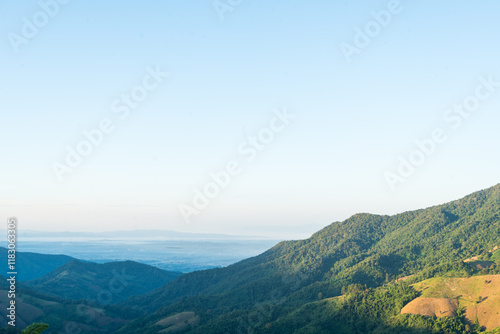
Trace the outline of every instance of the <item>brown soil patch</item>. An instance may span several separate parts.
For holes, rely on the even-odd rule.
[[[418,290],[422,292],[422,296],[416,299],[403,308],[402,313],[409,313],[425,315],[433,315],[433,310],[437,310],[436,316],[442,316],[447,309],[439,307],[433,306],[433,302],[425,302],[425,300],[454,300],[458,301],[460,307],[464,309],[467,320],[473,324],[477,319],[480,325],[489,330],[500,327],[500,275],[489,275],[485,276],[475,276],[467,278],[457,278],[437,277],[412,285]]]
[[[438,317],[449,316],[455,316],[458,305],[457,301],[453,299],[439,298],[424,298],[420,297],[415,299],[404,307],[401,311],[402,314],[418,314],[426,316],[434,316]]]
[[[183,312],[170,316],[159,321],[155,324],[165,327],[169,327],[160,331],[159,333],[166,333],[175,332],[183,330],[188,326],[194,327],[198,325],[200,320],[198,316],[196,316],[194,312]]]
[[[398,282],[404,281],[413,277],[415,275],[410,275],[408,276],[402,277],[394,281],[397,283]]]

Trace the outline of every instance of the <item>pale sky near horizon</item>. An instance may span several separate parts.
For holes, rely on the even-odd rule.
[[[256,235],[282,237],[307,235],[332,222],[345,219],[358,212],[392,214],[444,203],[499,183],[500,91],[499,1],[399,1],[300,1],[220,1],[234,4],[221,20],[211,1],[72,1],[54,6],[55,0],[25,1],[0,1],[0,155],[0,219],[17,216],[20,229],[63,231],[101,231],[137,229]],[[98,128],[103,119],[109,119],[113,128],[88,155],[59,181],[53,163],[67,164],[68,147],[74,149],[86,139],[83,132]],[[405,181],[391,189],[386,179],[387,171],[397,174],[401,158],[418,157],[416,140],[428,139],[439,128],[441,141]],[[224,170],[230,161],[237,161],[241,171],[202,209],[194,208],[195,189],[203,189],[211,180],[210,173]],[[148,95],[124,118],[118,107],[124,108],[123,94],[131,94],[137,87]],[[248,139],[273,125],[279,124],[279,131],[270,130],[274,139],[254,147]],[[178,208],[183,204],[197,211],[186,223]],[[279,122],[274,112],[286,109],[295,118]],[[347,43],[356,50],[347,61],[345,53]],[[462,115],[450,108],[469,103]],[[157,76],[149,77],[151,72],[168,72],[168,77]],[[383,24],[376,23],[373,12],[377,13]],[[237,149],[242,144],[248,155]]]

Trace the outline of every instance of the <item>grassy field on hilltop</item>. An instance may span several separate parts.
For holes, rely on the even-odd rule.
[[[425,298],[444,299],[450,299],[458,302],[458,308],[464,311],[467,319],[472,323],[478,322],[487,329],[492,329],[500,327],[500,275],[489,275],[485,276],[477,276],[465,278],[456,278],[442,277],[432,278],[419,283],[414,284],[414,288],[423,294],[413,302],[417,303]]]

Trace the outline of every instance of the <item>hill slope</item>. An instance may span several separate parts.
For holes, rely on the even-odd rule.
[[[384,282],[399,277],[417,274],[423,271],[431,275],[435,268],[458,265],[463,272],[473,270],[461,264],[463,259],[487,252],[500,244],[500,185],[478,192],[456,201],[425,209],[389,216],[358,214],[342,222],[335,222],[306,240],[283,242],[260,255],[225,268],[202,271],[183,275],[164,286],[144,296],[132,297],[121,305],[137,306],[148,312],[159,311],[155,314],[138,321],[123,329],[122,333],[133,332],[140,326],[158,330],[158,321],[179,312],[192,311],[200,318],[200,332],[217,333],[217,325],[212,332],[206,326],[222,315],[234,314],[231,319],[245,317],[248,308],[252,309],[263,303],[280,306],[272,309],[286,312],[319,298],[339,296],[343,287],[356,283],[365,284],[369,287],[381,286]],[[270,311],[255,327],[263,326],[263,322],[270,321],[279,316]]]
[[[413,307],[421,303],[423,299],[431,298],[435,300],[451,300],[456,302],[460,308],[464,309],[466,316],[470,323],[477,321],[488,330],[500,327],[500,275],[491,275],[489,276],[479,276],[464,278],[456,278],[440,277],[431,279],[418,283],[414,286],[417,291],[422,291],[422,296],[414,300],[403,309],[401,313],[411,313],[422,314],[425,310],[417,310]]]
[[[17,280],[24,281],[36,279],[46,275],[60,266],[74,260],[72,257],[64,255],[58,255],[42,254],[27,252],[16,252],[16,266],[18,270]],[[1,268],[7,268],[7,249],[3,247],[0,247],[0,264]],[[6,269],[1,274],[6,275]]]
[[[47,323],[51,326],[47,333],[94,333],[113,332],[127,323],[130,318],[134,317],[136,313],[132,310],[120,310],[123,312],[117,312],[108,308],[104,309],[96,304],[65,300],[57,297],[47,296],[31,290],[22,283],[16,283],[15,307],[16,313],[16,327],[19,331],[34,322],[42,322]],[[5,311],[10,304],[8,296],[8,290],[5,283],[7,278],[0,276],[0,308]],[[7,321],[12,320],[6,318],[6,312],[0,318],[0,327],[7,328]],[[9,333],[14,332],[9,330]]]
[[[151,266],[131,261],[113,262],[102,264],[72,260],[41,278],[24,283],[38,292],[63,298],[77,300],[91,300],[104,305],[116,303],[134,295],[138,295],[146,293],[165,284],[175,278],[181,275],[181,273],[165,271]]]

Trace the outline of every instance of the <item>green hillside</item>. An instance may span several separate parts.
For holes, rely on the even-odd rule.
[[[45,333],[93,333],[114,332],[128,322],[128,318],[119,312],[112,311],[108,308],[103,308],[95,304],[65,300],[55,297],[47,296],[27,289],[21,285],[16,293],[16,327],[19,331],[34,322],[42,322],[47,323],[51,326]],[[7,291],[4,287],[0,287],[0,308],[5,311],[9,305],[10,300]],[[6,329],[8,320],[3,313],[0,317],[0,326]]]
[[[490,258],[488,259],[491,261],[500,261],[500,250],[495,250],[497,251],[492,252],[492,254]]]
[[[16,262],[17,268],[22,268],[22,270],[18,270],[17,280],[21,281],[25,281],[39,278],[51,272],[62,265],[63,265],[75,259],[65,255],[58,255],[42,254],[27,252],[16,252]],[[0,264],[1,268],[5,268],[1,274],[5,275],[7,271],[7,249],[3,247],[0,247]]]
[[[113,262],[102,264],[72,260],[41,278],[24,283],[35,291],[45,294],[73,300],[90,300],[104,305],[117,303],[131,296],[143,294],[162,286],[173,279],[181,275],[181,273],[165,271],[155,267],[131,261]]]
[[[224,333],[227,327],[233,332],[238,328],[263,333],[274,323],[286,318],[306,305],[325,299],[341,295],[342,288],[354,284],[366,285],[368,293],[375,293],[373,289],[399,277],[414,275],[410,280],[424,279],[440,275],[469,276],[479,272],[478,268],[462,263],[463,259],[478,255],[484,255],[500,243],[500,184],[492,188],[478,192],[456,201],[425,209],[389,216],[358,214],[342,222],[335,222],[306,240],[282,242],[263,254],[225,268],[201,271],[183,275],[162,287],[148,294],[130,298],[119,305],[137,307],[151,314],[135,321],[121,330],[121,333],[152,333],[162,329],[161,320],[183,312],[194,312],[199,321],[184,328],[179,332],[208,333]],[[313,333],[298,325],[288,333]],[[494,266],[483,271],[494,274],[498,268]],[[354,329],[349,333],[365,333]],[[400,302],[395,309],[404,307]]]

